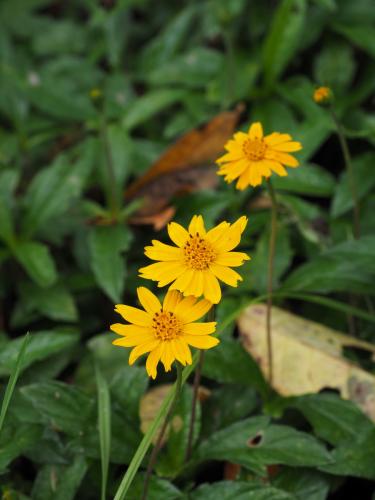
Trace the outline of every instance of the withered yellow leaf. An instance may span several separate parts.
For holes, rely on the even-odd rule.
[[[343,347],[357,347],[375,354],[375,346],[355,338],[336,331],[320,324],[297,316],[279,308],[272,307],[272,331],[274,388],[281,394],[285,396],[299,395],[318,392],[324,388],[330,388],[338,390],[344,399],[349,399],[356,403],[375,422],[375,377],[350,361],[343,357]],[[266,335],[266,306],[262,304],[249,306],[241,315],[238,320],[239,330],[244,347],[258,363],[265,377],[268,373],[268,365]]]

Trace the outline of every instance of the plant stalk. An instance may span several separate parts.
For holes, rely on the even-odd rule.
[[[106,166],[107,166],[108,184],[108,193],[107,193],[109,209],[110,209],[113,219],[116,220],[119,212],[118,200],[116,190],[116,177],[114,167],[112,154],[108,134],[108,127],[106,117],[104,111],[101,111],[100,120],[100,134],[104,150]]]
[[[194,377],[193,388],[193,394],[191,410],[189,429],[187,446],[185,458],[186,462],[190,460],[192,452],[194,434],[194,430],[196,414],[196,410],[198,402],[198,397],[203,365],[204,361],[204,352],[202,349],[199,354],[199,358]],[[207,315],[207,321],[214,321],[215,317],[215,305],[210,310]]]
[[[177,361],[176,366],[177,377],[176,380],[176,388],[173,400],[172,400],[168,411],[166,415],[158,436],[157,441],[152,451],[147,468],[146,473],[143,490],[142,500],[146,500],[147,499],[149,484],[154,467],[160,450],[162,446],[162,441],[168,425],[170,419],[174,412],[180,395],[182,384],[182,366]]]
[[[273,360],[272,337],[271,321],[273,281],[274,261],[276,241],[277,225],[277,204],[276,195],[271,182],[270,179],[267,179],[267,187],[271,201],[271,229],[269,243],[268,266],[267,293],[266,329],[267,335],[267,344],[269,384],[272,386],[273,380]]]
[[[343,156],[348,177],[349,185],[351,192],[352,199],[353,203],[353,234],[356,240],[360,238],[360,207],[358,197],[356,182],[354,177],[354,173],[352,163],[350,152],[343,128],[340,121],[337,116],[332,106],[331,105],[330,110],[332,118],[336,128],[336,132],[339,139],[340,144]]]

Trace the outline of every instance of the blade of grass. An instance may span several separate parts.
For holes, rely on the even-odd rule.
[[[21,367],[22,362],[29,339],[29,333],[28,331],[21,345],[17,359],[10,376],[6,389],[2,403],[0,415],[0,433],[2,428],[9,405],[11,398],[17,382]]]
[[[96,362],[95,367],[96,379],[98,395],[98,422],[100,442],[102,479],[101,488],[101,500],[105,500],[106,498],[108,472],[110,456],[111,436],[111,424],[110,401],[110,395],[108,385],[100,370],[99,366]]]

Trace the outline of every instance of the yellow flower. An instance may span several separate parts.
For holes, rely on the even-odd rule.
[[[202,215],[194,215],[187,230],[175,222],[171,222],[168,226],[168,232],[171,239],[178,247],[167,245],[156,240],[152,240],[152,246],[145,247],[145,253],[150,259],[160,261],[140,269],[141,277],[157,281],[160,288],[171,283],[170,289],[180,290],[185,296],[191,295],[197,297],[202,295],[212,303],[218,303],[221,298],[220,280],[231,286],[236,287],[238,281],[242,281],[242,277],[230,267],[239,267],[249,258],[245,253],[231,252],[240,242],[241,235],[247,225],[247,218],[243,216],[233,224],[223,222],[206,233]]]
[[[322,86],[323,87],[319,87],[314,91],[313,96],[314,101],[319,104],[323,104],[328,102],[331,99],[332,95],[330,88]]]
[[[210,349],[219,343],[218,339],[210,335],[215,331],[216,322],[193,323],[198,319],[205,315],[212,306],[210,302],[204,299],[199,301],[193,297],[184,298],[182,294],[175,290],[167,292],[162,305],[157,297],[145,287],[138,287],[137,292],[139,300],[144,310],[125,305],[116,305],[115,309],[129,324],[125,325],[120,323],[111,325],[111,330],[120,335],[120,339],[113,340],[113,344],[125,347],[133,347],[129,357],[129,365],[133,364],[139,356],[149,352],[146,363],[146,368],[148,375],[155,379],[157,374],[157,365],[161,360],[166,371],[170,371],[172,363],[176,360],[185,365],[193,363],[189,345],[201,349]]]
[[[219,167],[218,175],[224,175],[227,182],[229,183],[238,178],[236,186],[238,190],[243,190],[249,186],[256,186],[262,183],[262,177],[269,178],[272,172],[274,172],[281,176],[286,176],[287,172],[284,166],[293,167],[297,167],[299,163],[296,158],[287,153],[299,151],[302,147],[299,142],[293,141],[289,134],[282,134],[277,132],[264,136],[262,125],[258,122],[252,124],[249,129],[248,133],[241,132],[237,132],[232,139],[227,142],[225,146],[227,153],[217,160]]]

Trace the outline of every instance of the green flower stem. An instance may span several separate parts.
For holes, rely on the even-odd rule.
[[[176,364],[177,380],[176,378],[175,390],[173,398],[168,410],[161,428],[155,445],[152,451],[147,468],[146,473],[142,497],[142,500],[146,500],[147,499],[149,483],[151,478],[152,472],[156,462],[158,454],[162,446],[163,438],[167,428],[169,422],[174,412],[180,396],[182,385],[182,366],[178,361]]]
[[[106,167],[107,167],[108,182],[108,186],[107,195],[109,208],[111,212],[113,219],[117,220],[119,209],[116,188],[116,177],[114,167],[113,160],[110,143],[108,135],[108,128],[106,116],[104,111],[100,111],[100,134],[104,150]]]
[[[330,110],[332,118],[336,128],[336,132],[339,139],[340,144],[343,155],[348,177],[349,185],[351,192],[352,199],[353,203],[353,234],[356,239],[360,239],[360,209],[357,191],[357,188],[354,176],[350,152],[343,128],[340,121],[337,116],[332,106],[331,105]]]
[[[268,267],[267,299],[266,329],[267,335],[267,348],[268,356],[269,378],[269,383],[272,387],[273,379],[273,357],[272,340],[271,321],[272,299],[273,278],[274,262],[277,227],[277,206],[276,195],[271,182],[270,179],[267,179],[267,186],[271,201],[271,230],[269,244]]]
[[[124,499],[133,480],[150,446],[154,436],[162,423],[162,421],[175,398],[178,387],[176,382],[172,389],[164,400],[153,422],[144,436],[133,457],[116,493],[114,500],[122,500]],[[198,356],[196,354],[193,359],[193,364],[183,369],[182,378],[182,387],[192,372],[198,360]]]

